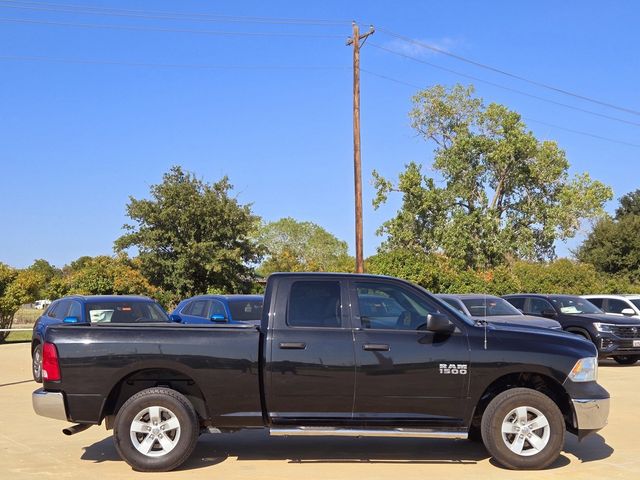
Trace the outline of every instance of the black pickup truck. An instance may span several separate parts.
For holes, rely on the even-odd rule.
[[[592,343],[571,334],[549,330],[487,324],[462,315],[417,286],[398,279],[367,275],[282,273],[268,277],[262,325],[96,324],[91,327],[75,324],[48,327],[43,348],[43,387],[32,394],[34,410],[40,415],[78,423],[64,430],[68,435],[104,421],[113,432],[115,445],[122,458],[138,471],[167,471],[180,465],[190,456],[201,433],[267,427],[271,435],[368,436],[482,439],[490,454],[501,464],[512,469],[545,468],[556,460],[564,444],[565,430],[582,437],[606,426],[610,396],[597,382],[597,351]]]

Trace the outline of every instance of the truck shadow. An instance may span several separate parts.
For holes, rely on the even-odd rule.
[[[228,434],[202,435],[190,459],[177,470],[197,469],[221,463],[230,458],[240,461],[263,460],[280,460],[295,464],[312,463],[347,463],[446,464],[459,465],[474,464],[490,457],[481,443],[459,440],[318,437],[314,438],[290,437],[270,437],[266,430],[247,430]],[[598,435],[593,435],[579,443],[575,437],[567,436],[564,451],[576,457],[583,463],[608,458],[614,450]],[[106,461],[121,461],[110,436],[85,448],[81,459],[98,463]],[[567,456],[562,455],[550,468],[561,468],[572,462]]]

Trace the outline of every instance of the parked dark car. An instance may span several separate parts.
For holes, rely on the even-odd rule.
[[[640,319],[606,314],[587,299],[578,296],[566,295],[515,294],[503,296],[506,300],[526,314],[550,318],[558,321],[565,331],[579,335],[593,342],[596,346],[600,358],[612,357],[618,363],[627,365],[636,363],[640,358]]]
[[[171,319],[176,322],[205,324],[216,323],[260,323],[262,313],[263,295],[200,295],[184,300],[178,304],[171,315]]]
[[[46,310],[36,321],[33,328],[31,347],[32,359],[32,372],[35,382],[42,382],[42,347],[45,331],[48,326],[61,323],[95,323],[112,322],[119,323],[148,322],[168,322],[169,318],[161,306],[153,299],[141,296],[123,296],[119,295],[101,296],[76,296],[65,297],[52,302]]]
[[[610,396],[597,382],[597,351],[591,342],[565,332],[477,322],[456,312],[420,287],[398,279],[368,275],[280,273],[268,277],[261,324],[139,324],[53,325],[45,333],[44,368],[47,372],[43,387],[32,394],[33,408],[39,415],[79,423],[64,430],[70,435],[102,422],[114,431],[114,446],[122,458],[138,471],[165,471],[178,467],[191,455],[201,432],[233,431],[248,428],[268,428],[272,436],[372,436],[464,439],[481,437],[494,460],[511,469],[546,468],[558,459],[568,430],[581,438],[606,426]],[[400,308],[371,308],[381,297]]]
[[[437,294],[436,297],[453,307],[457,309],[464,314],[478,320],[485,320],[490,322],[532,327],[541,328],[548,328],[556,330],[562,330],[560,323],[551,319],[542,318],[537,316],[525,315],[502,298],[496,296],[481,294]]]

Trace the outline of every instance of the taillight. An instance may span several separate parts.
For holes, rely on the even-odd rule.
[[[42,373],[43,380],[52,381],[59,381],[61,377],[60,372],[57,349],[53,343],[44,343],[43,348]]]

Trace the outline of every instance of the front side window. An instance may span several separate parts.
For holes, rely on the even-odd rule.
[[[66,317],[69,310],[70,304],[71,302],[68,300],[61,300],[57,305],[54,310],[50,315],[52,318],[63,319]]]
[[[227,316],[226,311],[223,304],[219,301],[215,300],[212,300],[211,305],[211,309],[210,314],[213,315],[221,315],[225,317],[226,318]]]
[[[357,282],[356,287],[361,323],[364,328],[377,329],[412,330],[422,329],[426,324],[428,315],[434,313],[441,313],[436,305],[399,286],[372,282]]]
[[[86,310],[87,316],[92,323],[129,323],[152,322],[169,322],[169,318],[159,305],[153,302],[122,302],[91,302],[86,305]]]
[[[546,311],[554,311],[553,307],[547,300],[540,298],[530,298],[529,312],[534,315],[540,315]]]
[[[341,317],[341,306],[340,283],[336,281],[295,281],[291,287],[287,315],[287,325],[298,327],[320,327],[337,328],[342,326]]]
[[[608,299],[607,312],[621,314],[622,310],[626,309],[631,308],[626,302],[621,300],[615,299]],[[594,301],[590,300],[592,303]]]
[[[74,317],[78,319],[79,320],[81,320],[82,316],[82,307],[80,303],[81,302],[73,301],[72,300],[71,305],[69,311],[67,315],[69,317]]]

